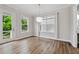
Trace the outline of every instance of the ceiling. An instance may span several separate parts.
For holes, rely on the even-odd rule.
[[[26,14],[27,15],[34,16],[38,16],[39,12],[39,8],[38,4],[7,4],[7,6],[15,9]],[[71,4],[40,4],[40,14],[42,15],[46,15],[58,9],[60,9],[66,7],[71,6]]]

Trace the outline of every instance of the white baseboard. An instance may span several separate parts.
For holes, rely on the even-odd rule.
[[[63,39],[52,37],[48,37],[40,36],[36,36],[38,37],[49,38],[49,39],[58,40],[71,43],[69,40]]]
[[[73,47],[76,48],[77,48],[77,45],[75,43],[74,45],[72,41],[70,42]]]

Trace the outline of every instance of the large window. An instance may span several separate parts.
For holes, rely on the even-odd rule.
[[[42,22],[38,23],[39,24],[40,24],[39,30],[40,30],[39,34],[41,35],[39,36],[50,38],[56,38],[57,36],[57,20],[56,15],[54,15],[52,16],[47,17],[49,16],[46,17],[42,17]]]
[[[55,22],[56,20],[54,16],[50,17],[45,17],[43,18],[43,22],[41,22],[41,32],[47,32],[54,33],[56,29],[55,30],[56,25],[55,27]]]
[[[28,29],[28,20],[26,19],[22,19],[21,21],[22,31],[27,31]]]
[[[9,16],[3,15],[3,23],[2,21],[3,25],[3,39],[7,39],[11,37],[11,31],[12,27],[11,22],[11,16]]]

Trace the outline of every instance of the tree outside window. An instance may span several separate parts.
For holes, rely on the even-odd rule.
[[[11,20],[11,16],[7,16],[3,15],[3,23],[2,21],[3,25],[3,39],[7,39],[10,38],[11,31],[12,27]]]
[[[27,31],[28,29],[28,24],[27,19],[23,19],[21,20],[22,26],[22,31]]]

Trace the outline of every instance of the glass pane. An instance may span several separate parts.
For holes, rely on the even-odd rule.
[[[46,24],[46,20],[44,20],[40,23],[42,24]]]
[[[10,32],[3,32],[3,39],[7,39],[10,38]]]
[[[11,22],[11,16],[3,16],[3,31],[10,31],[12,27]]]
[[[27,30],[27,25],[22,25],[22,30]]]
[[[22,19],[21,21],[22,25],[22,31],[28,30],[27,29],[27,25],[28,27],[27,22],[27,20],[26,19]]]
[[[47,24],[55,24],[55,19],[47,19]]]
[[[11,16],[5,16],[4,14],[3,19],[3,39],[7,39],[11,37],[11,31],[12,27],[11,20]]]
[[[54,33],[55,29],[55,25],[51,24],[47,24],[47,32],[49,32]]]
[[[21,21],[23,25],[26,24],[27,24],[27,20],[26,19],[22,19],[22,21]]]
[[[46,19],[44,18],[42,23],[41,21],[41,32],[50,32],[54,33],[55,31],[56,21],[55,16],[51,16],[53,17],[47,17]]]
[[[46,24],[41,24],[41,32],[46,32]]]

